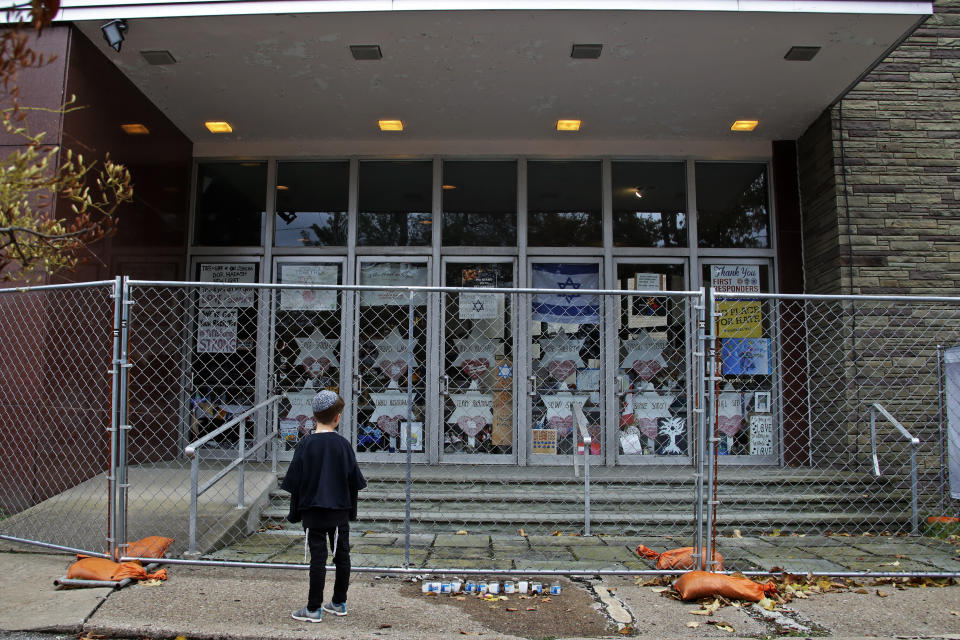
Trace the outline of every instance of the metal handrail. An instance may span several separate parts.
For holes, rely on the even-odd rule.
[[[882,475],[880,470],[877,450],[876,433],[876,413],[878,412],[900,432],[910,443],[911,487],[911,507],[912,513],[911,522],[913,535],[919,535],[918,490],[918,476],[917,451],[921,441],[913,435],[879,403],[871,403],[870,408],[870,422],[873,471],[876,478]]]
[[[246,439],[245,426],[246,418],[265,407],[278,403],[285,396],[274,395],[240,414],[211,432],[185,446],[184,453],[191,461],[191,484],[189,526],[189,556],[197,556],[197,536],[198,502],[199,497],[227,475],[232,469],[238,469],[237,488],[237,509],[244,508],[244,462],[247,457],[263,448],[277,436],[279,429],[276,427],[247,449],[245,443]],[[216,474],[201,487],[199,483],[199,458],[196,454],[199,447],[237,424],[242,425],[238,437],[238,449],[237,458]],[[276,453],[274,450],[273,461],[274,471],[276,467]]]
[[[583,411],[582,403],[571,403],[574,416],[580,436],[584,444],[584,535],[587,536],[591,535],[590,524],[590,452],[592,440],[587,424],[587,420]],[[577,447],[575,446],[573,451],[574,469],[576,476],[577,470]]]

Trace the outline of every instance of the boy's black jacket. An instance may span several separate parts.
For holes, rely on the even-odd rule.
[[[366,487],[366,482],[357,464],[355,453],[346,439],[334,432],[311,433],[302,439],[297,446],[281,487],[291,494],[288,521],[300,523],[302,510],[320,508],[350,511],[350,520],[357,520],[357,492]]]

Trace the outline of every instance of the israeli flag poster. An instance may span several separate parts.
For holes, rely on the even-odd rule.
[[[532,267],[532,280],[533,288],[542,289],[567,289],[571,293],[549,294],[537,294],[533,297],[532,308],[533,317],[535,321],[560,323],[599,324],[599,300],[597,295],[580,295],[575,291],[595,289],[599,289],[599,265],[593,264],[534,263]]]

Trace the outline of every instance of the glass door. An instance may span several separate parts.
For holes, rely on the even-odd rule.
[[[617,288],[638,293],[620,296],[617,327],[617,352],[612,363],[616,378],[616,395],[619,411],[617,434],[617,463],[645,463],[690,462],[693,423],[688,401],[690,372],[690,342],[688,317],[691,312],[686,298],[665,296],[661,292],[686,290],[685,266],[681,263],[657,263],[624,258],[616,262]]]
[[[529,279],[533,288],[565,290],[557,294],[534,294],[527,298],[529,318],[528,361],[529,381],[527,412],[529,428],[527,433],[530,464],[556,464],[569,461],[578,447],[573,404],[580,404],[587,419],[592,439],[591,454],[600,456],[604,453],[602,401],[606,389],[601,370],[601,318],[603,302],[598,296],[575,293],[580,290],[601,288],[601,261],[593,258],[569,258],[562,262],[542,258],[529,260]]]
[[[410,310],[411,298],[408,292],[388,287],[428,285],[429,260],[425,258],[364,258],[358,259],[358,284],[384,288],[359,291],[355,325],[354,344],[355,372],[353,381],[354,419],[358,457],[362,460],[399,461],[405,458],[408,446],[416,461],[426,461],[425,439],[428,420],[425,391],[428,350],[428,295],[422,292],[413,295],[413,351],[409,350]]]
[[[326,389],[339,393],[341,388],[343,308],[343,292],[335,289],[274,289],[273,310],[273,376],[275,392],[284,394],[286,398],[279,407],[279,429],[285,444],[280,456],[289,460],[298,441],[315,429],[311,405],[312,399],[319,390]],[[287,257],[276,259],[273,281],[283,284],[339,285],[343,282],[343,260],[323,260]],[[342,435],[349,436],[344,430],[350,422],[345,420],[340,428]]]
[[[513,300],[510,294],[482,292],[483,288],[511,288],[514,284],[515,261],[510,257],[495,261],[472,258],[447,258],[444,263],[444,286],[471,288],[466,292],[445,293],[443,299],[442,355],[443,371],[439,386],[442,411],[442,459],[447,462],[515,462],[515,431],[513,320]]]

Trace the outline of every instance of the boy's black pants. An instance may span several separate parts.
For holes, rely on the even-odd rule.
[[[310,552],[309,589],[307,607],[310,611],[320,609],[323,601],[328,553],[327,542],[333,548],[336,539],[336,545],[333,560],[335,567],[335,577],[333,594],[331,600],[335,604],[346,603],[351,568],[349,538],[349,523],[327,529],[310,529],[308,533],[308,541]]]

